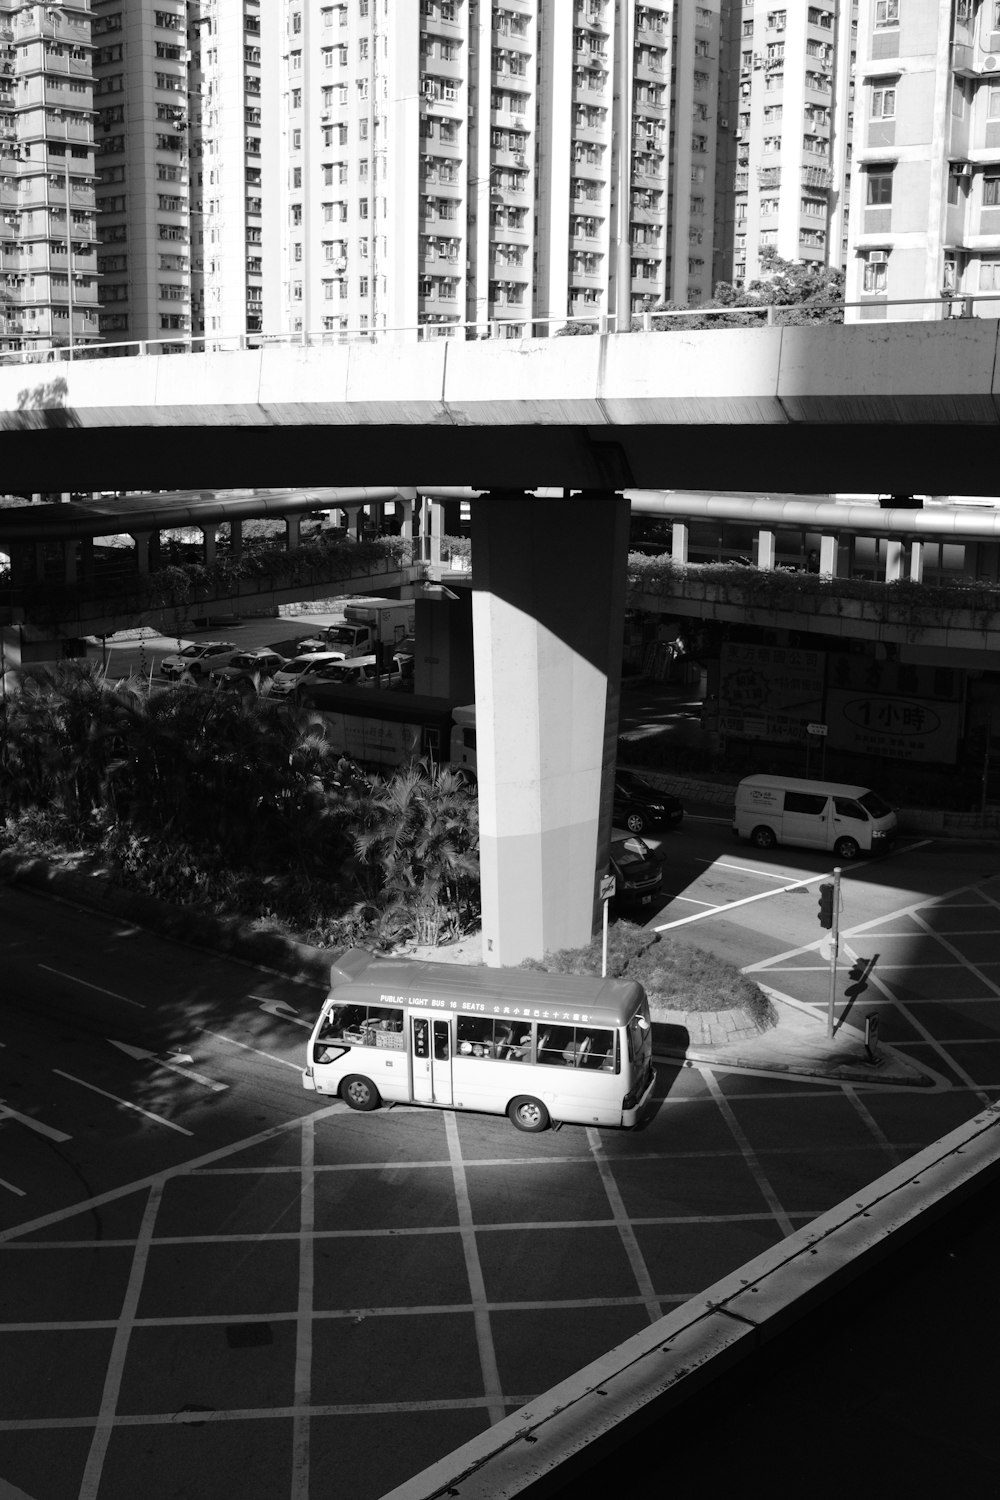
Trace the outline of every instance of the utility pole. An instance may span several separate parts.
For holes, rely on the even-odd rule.
[[[839,920],[841,868],[837,866],[833,872],[833,881],[821,884],[819,888],[819,899],[818,918],[821,926],[830,931],[830,969],[828,999],[827,1036],[832,1039],[834,1032],[834,1008],[836,989],[839,946]]]

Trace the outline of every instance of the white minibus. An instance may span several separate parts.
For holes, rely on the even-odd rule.
[[[351,949],[332,962],[330,989],[309,1042],[303,1087],[323,1094],[338,1095],[354,1110],[374,1110],[384,1101],[506,1114],[519,1130],[537,1133],[554,1121],[621,1127],[634,1127],[653,1092],[652,1036],[646,992],[635,982],[374,956],[363,949]]]
[[[762,849],[769,849],[778,843],[833,851],[839,859],[854,860],[860,853],[885,850],[895,838],[898,830],[896,813],[879,795],[864,786],[816,781],[771,775],[754,775],[744,778],[737,787],[733,830]]]

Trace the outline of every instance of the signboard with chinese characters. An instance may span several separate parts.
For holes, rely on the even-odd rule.
[[[955,764],[961,726],[961,706],[957,703],[832,689],[827,696],[827,720],[829,727],[829,743],[832,748],[877,755],[889,759]]]
[[[824,652],[727,642],[721,650],[719,701],[721,731],[728,735],[790,743],[804,740],[807,723],[824,719],[823,700],[825,657]]]

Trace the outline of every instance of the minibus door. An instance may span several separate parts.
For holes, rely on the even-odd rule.
[[[451,1019],[438,1016],[430,1017],[411,1014],[412,1097],[415,1101],[445,1105],[453,1103],[452,1062]]]

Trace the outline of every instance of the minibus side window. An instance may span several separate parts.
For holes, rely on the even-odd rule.
[[[835,810],[840,815],[864,822],[868,821],[868,816],[861,804],[853,799],[842,797],[835,797]]]
[[[614,1032],[608,1029],[585,1026],[554,1026],[546,1029],[540,1025],[538,1040],[538,1062],[544,1065],[586,1067],[612,1071],[614,1067]]]
[[[458,1014],[457,1023],[458,1055],[475,1058],[492,1058],[514,1061],[531,1059],[531,1022]]]

